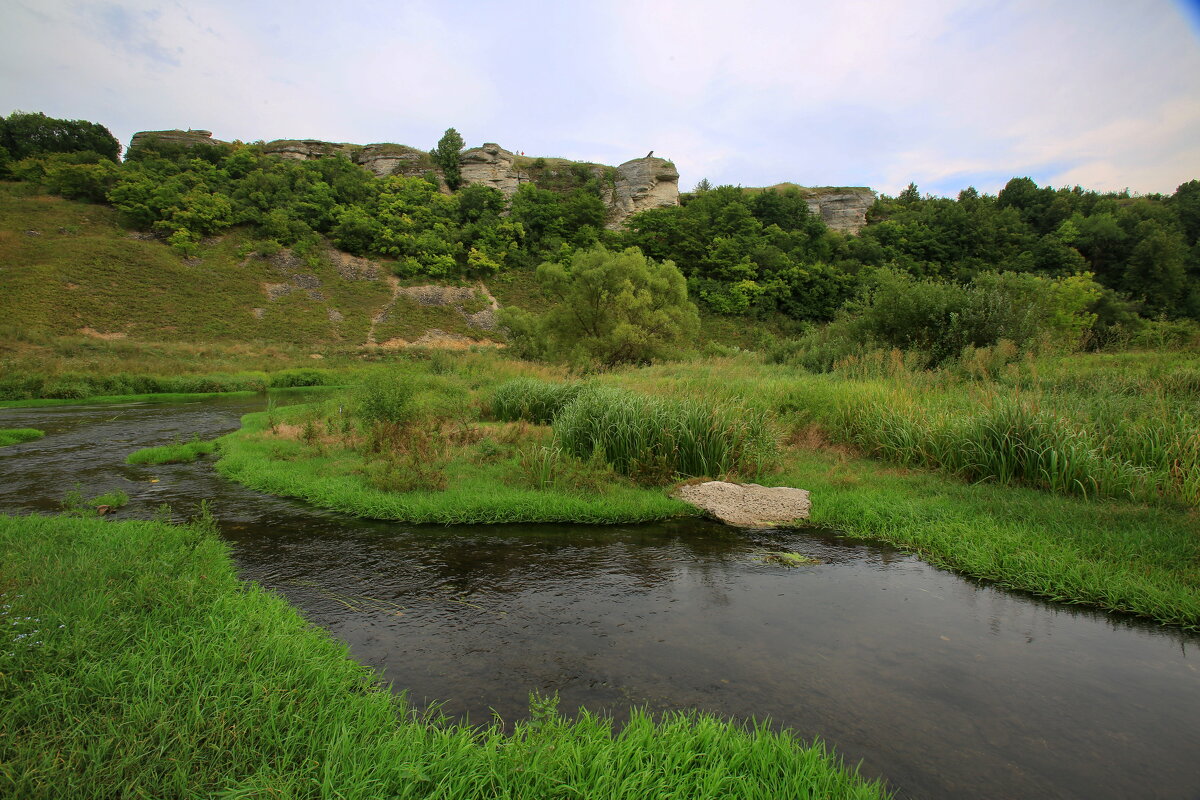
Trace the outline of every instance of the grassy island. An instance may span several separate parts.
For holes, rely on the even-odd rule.
[[[371,373],[354,392],[246,417],[243,429],[219,441],[221,474],[255,488],[366,517],[437,523],[542,521],[629,522],[697,512],[667,496],[668,487],[683,479],[723,478],[806,488],[814,495],[813,523],[896,544],[947,568],[1061,602],[1091,605],[1186,627],[1200,626],[1200,542],[1196,533],[1196,414],[1189,385],[1176,384],[1194,368],[1185,356],[1174,356],[1172,370],[1148,357],[1119,359],[1096,380],[1095,361],[1045,358],[1020,364],[995,379],[908,370],[900,360],[860,365],[858,371],[816,375],[746,356],[609,372],[586,381],[489,354],[463,354],[455,360],[418,360]]]

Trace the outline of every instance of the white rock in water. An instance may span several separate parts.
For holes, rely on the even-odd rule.
[[[742,527],[769,527],[786,526],[809,518],[811,505],[809,491],[786,487],[766,487],[756,484],[740,484],[718,481],[711,481],[706,483],[685,485],[678,488],[672,496],[697,507],[726,524]]]

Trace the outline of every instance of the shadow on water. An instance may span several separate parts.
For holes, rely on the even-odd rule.
[[[767,717],[807,738],[820,736],[870,776],[885,776],[903,797],[1200,797],[1200,676],[1195,635],[974,584],[886,546],[815,530],[744,533],[699,520],[612,527],[557,525],[447,528],[362,521],[222,482],[208,465],[124,466],[124,455],[140,447],[232,430],[240,415],[263,404],[240,397],[180,405],[0,410],[0,426],[44,428],[45,440],[0,449],[0,511],[52,511],[77,480],[88,494],[120,488],[133,498],[120,517],[147,517],[163,502],[185,516],[202,499],[211,498],[243,575],[283,594],[310,619],[349,643],[354,657],[379,669],[418,704],[440,699],[444,713],[478,722],[524,716],[529,691],[559,691],[564,709],[586,706],[620,717],[631,704],[658,710],[699,708],[736,718]],[[768,550],[798,551],[821,562],[790,568],[763,560]]]

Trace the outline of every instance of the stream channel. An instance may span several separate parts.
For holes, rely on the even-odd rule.
[[[627,526],[534,525],[440,527],[366,521],[257,493],[219,478],[209,462],[148,467],[124,465],[128,452],[197,435],[207,439],[237,428],[240,414],[264,408],[264,397],[226,397],[188,403],[0,409],[0,427],[37,427],[47,432],[41,441],[0,448],[0,513],[54,512],[77,482],[86,496],[122,488],[132,499],[114,518],[148,518],[165,502],[182,518],[209,498],[242,575],[286,597],[304,616],[348,643],[354,658],[379,670],[417,705],[440,700],[445,714],[479,723],[524,717],[530,691],[559,692],[564,713],[583,706],[620,717],[631,704],[657,711],[698,708],[736,719],[768,718],[805,739],[820,737],[869,777],[884,777],[900,798],[1200,798],[1200,636],[1127,618],[1044,601],[965,580],[888,546],[819,530],[744,532],[696,519]],[[822,562],[792,568],[763,561],[770,550],[797,551]]]

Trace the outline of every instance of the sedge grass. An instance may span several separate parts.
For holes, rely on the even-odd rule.
[[[536,424],[551,424],[560,412],[584,390],[585,384],[578,382],[556,383],[525,377],[511,380],[496,387],[491,398],[491,414],[496,420],[509,421],[523,420]]]
[[[237,579],[225,545],[205,527],[72,518],[0,517],[0,614],[29,624],[0,628],[0,796],[35,800],[125,797],[451,798],[537,797],[838,798],[881,798],[884,790],[843,768],[821,743],[803,744],[789,733],[733,724],[699,713],[670,714],[656,721],[638,710],[618,733],[607,720],[583,712],[571,721],[559,715],[550,697],[531,700],[531,718],[507,734],[497,726],[473,728],[417,714],[347,655],[347,647],[309,624],[279,597]]]
[[[29,428],[0,428],[0,446],[12,445],[36,440],[41,438],[45,435],[43,430]]]
[[[191,441],[174,443],[174,444],[145,448],[130,453],[126,458],[126,464],[155,465],[173,463],[188,463],[216,451],[216,441],[202,441],[194,437]]]

